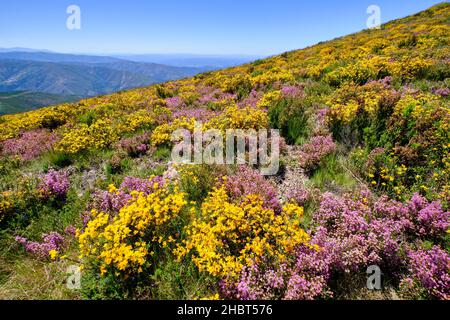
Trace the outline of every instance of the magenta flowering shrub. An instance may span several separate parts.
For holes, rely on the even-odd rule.
[[[146,154],[150,149],[150,134],[148,133],[143,133],[145,134],[138,135],[130,138],[126,138],[122,139],[119,143],[119,148],[120,148],[130,156],[133,157],[138,157]]]
[[[430,203],[423,197],[416,192],[406,204],[402,204],[401,202],[390,200],[385,196],[381,197],[374,205],[375,211],[379,214],[395,220],[405,228],[405,230],[417,237],[422,237],[433,238],[442,236],[450,226],[450,212],[443,210],[441,203],[438,201],[434,201]]]
[[[220,287],[221,293],[225,298],[247,300],[275,300],[279,299],[290,300],[312,300],[318,298],[332,297],[333,293],[329,290],[327,282],[330,277],[330,257],[326,250],[319,250],[304,246],[297,249],[297,255],[289,263],[285,263],[275,267],[271,266],[267,261],[259,264],[244,268],[238,282],[234,284],[230,284],[226,280],[221,282]]]
[[[409,276],[402,281],[403,286],[416,283],[427,290],[431,296],[448,300],[450,287],[449,265],[450,261],[448,253],[437,246],[429,251],[410,249],[426,238],[443,236],[449,226],[450,213],[444,211],[438,202],[430,202],[416,193],[406,204],[383,197],[375,200],[368,190],[364,190],[360,195],[339,197],[330,193],[323,194],[319,208],[313,217],[312,236],[310,243],[315,247],[297,247],[296,255],[290,258],[288,262],[280,266],[272,266],[268,261],[243,269],[238,283],[230,283],[225,279],[221,284],[221,293],[224,297],[234,299],[286,299],[305,300],[329,297],[333,296],[333,283],[346,275],[362,274],[367,267],[374,264],[380,266],[386,275],[396,278],[401,277],[405,270],[409,269]],[[299,203],[304,193],[301,193]]]
[[[225,101],[234,101],[237,99],[237,95],[233,93],[224,93],[222,90],[209,87],[204,87],[200,92],[202,93],[201,97],[197,100],[196,104],[200,107],[207,107],[212,110],[218,109],[221,103]]]
[[[264,207],[273,209],[276,213],[281,211],[281,205],[279,201],[277,191],[274,185],[264,178],[259,171],[250,168],[246,166],[240,166],[237,171],[236,174],[228,177],[226,183],[226,187],[232,199],[239,201],[248,195],[260,195],[264,201]]]
[[[438,88],[434,90],[433,89],[433,93],[442,97],[446,97],[450,95],[450,89],[448,88]]]
[[[311,128],[311,135],[314,136],[328,136],[330,131],[329,130],[327,126],[326,116],[329,111],[329,108],[325,108],[317,110],[312,118],[310,118],[314,121],[309,120],[309,125]]]
[[[95,190],[92,195],[92,202],[90,205],[90,209],[96,209],[103,212],[107,212],[111,213],[113,212],[117,212],[129,202],[133,198],[130,194],[123,191],[124,190],[119,190],[115,192],[110,192],[103,190]],[[90,218],[84,217],[84,222]]]
[[[423,197],[416,193],[415,193],[409,202],[408,207],[410,211],[411,218],[415,223],[415,230],[419,235],[424,236],[437,237],[443,233],[446,232],[450,225],[450,213],[443,210],[440,201],[434,201],[430,203]]]
[[[370,195],[365,194],[355,198],[347,196],[341,198],[328,193],[326,193],[318,210],[313,219],[317,227],[313,238],[315,243],[322,247],[324,251],[329,255],[330,267],[335,272],[355,272],[373,264],[381,266],[387,271],[398,272],[402,266],[408,265],[408,261],[402,257],[402,253],[410,250],[410,246],[416,242],[426,238],[444,236],[449,224],[450,212],[445,212],[438,202],[429,202],[424,198],[416,194],[406,204],[391,200],[384,196],[373,202],[369,199]]]
[[[336,146],[331,136],[316,136],[310,139],[310,141],[303,145],[300,152],[300,165],[307,171],[311,171],[317,168],[323,158],[331,154],[336,151]]]
[[[253,89],[247,97],[238,102],[238,106],[242,108],[245,107],[247,107],[256,108],[258,103],[261,99],[263,95],[264,94],[260,92]]]
[[[155,186],[160,187],[164,184],[164,180],[161,176],[157,176],[150,179],[146,179],[130,177],[126,177],[119,188],[128,192],[136,191],[141,192],[147,195],[155,191]]]
[[[281,94],[286,98],[300,98],[304,96],[303,87],[304,86],[286,86],[281,89]]]
[[[424,250],[410,251],[408,255],[410,260],[409,267],[409,271],[412,277],[408,278],[410,282],[417,281],[420,285],[426,289],[431,296],[445,300],[450,300],[450,255],[438,246],[435,246],[429,250]]]
[[[174,96],[176,97],[170,97],[165,99],[166,105],[169,109],[173,110],[182,108],[184,106],[184,102],[183,101],[179,96]]]
[[[220,289],[221,293],[224,297],[229,299],[250,300],[270,300],[279,298],[278,290],[283,290],[286,286],[286,277],[287,273],[285,264],[277,268],[270,268],[263,264],[258,265],[254,265],[244,268],[241,273],[241,276],[237,284],[231,284],[226,281],[220,281]]]
[[[320,297],[330,297],[334,294],[329,289],[327,283],[331,276],[331,258],[327,250],[321,249],[315,249],[303,246],[298,249],[293,269],[287,285],[287,290],[284,298],[291,300],[311,300]]]
[[[74,236],[76,235],[76,230],[77,230],[75,226],[71,225],[70,225],[66,227],[64,231],[67,235]]]
[[[69,174],[63,170],[57,171],[53,169],[50,169],[47,174],[43,176],[38,188],[42,197],[46,199],[53,197],[61,199],[65,199],[68,191],[70,187]]]
[[[177,110],[173,112],[173,118],[182,118],[184,117],[189,119],[194,117],[197,121],[205,123],[216,115],[216,113],[208,109],[200,108],[194,108],[192,109],[183,109]]]
[[[58,251],[56,252],[61,252],[65,243],[65,240],[63,236],[56,232],[50,232],[50,233],[42,235],[42,242],[29,241],[29,240],[23,237],[19,236],[15,238],[16,242],[22,245],[27,252],[34,255],[39,258],[50,258],[49,252],[53,250]]]
[[[19,137],[9,139],[3,142],[2,147],[0,147],[1,155],[6,156],[15,156],[19,157],[22,161],[28,161],[34,159],[38,157],[42,154],[52,149],[53,145],[57,142],[57,136],[49,131],[45,129],[35,129],[37,130],[28,131],[21,133]]]
[[[151,179],[143,179],[130,177],[126,177],[119,188],[116,190],[111,190],[107,191],[103,190],[98,190],[93,193],[92,201],[89,205],[90,209],[95,209],[103,212],[114,213],[120,211],[132,198],[131,193],[134,191],[141,192],[147,195],[153,192],[156,185],[160,188],[165,183],[163,177],[157,176]],[[86,218],[85,221],[89,218]]]
[[[354,198],[347,196],[340,198],[326,192],[323,197],[320,207],[312,219],[318,227],[315,236],[321,238],[321,243],[331,243],[332,254],[336,257],[334,267],[345,272],[354,271],[371,264],[385,265],[389,268],[399,267],[400,259],[398,253],[405,249],[406,240],[423,239],[433,237],[443,236],[449,225],[450,212],[445,212],[438,202],[429,203],[422,197],[416,194],[405,204],[382,197],[373,203],[365,196]]]

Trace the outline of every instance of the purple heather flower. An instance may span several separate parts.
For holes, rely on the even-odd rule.
[[[450,256],[448,253],[437,246],[434,246],[433,248],[427,251],[425,250],[411,251],[408,255],[410,259],[410,263],[409,270],[412,276],[420,282],[424,288],[428,290],[429,294],[440,299],[446,300],[450,300]]]
[[[68,175],[67,171],[62,170],[58,171],[54,170],[55,169],[50,169],[47,174],[44,175],[40,183],[39,188],[43,193],[45,197],[52,197],[52,196],[63,199],[65,198],[70,187],[69,175]]]
[[[26,161],[34,159],[38,157],[42,154],[50,150],[53,146],[57,140],[57,136],[45,129],[37,129],[35,130],[29,131],[21,133],[18,137],[9,139],[3,142],[3,146],[0,150],[2,155],[11,156],[18,156],[21,160]]]
[[[226,183],[227,190],[233,199],[240,201],[249,195],[260,195],[264,202],[264,206],[273,210],[278,213],[281,212],[281,205],[279,201],[276,188],[257,171],[245,166],[240,166],[236,174],[228,177]]]
[[[38,242],[30,241],[24,237],[18,236],[15,237],[16,242],[22,245],[27,252],[36,256],[40,258],[49,258],[49,251],[55,250],[56,251],[61,252],[64,245],[65,240],[63,236],[56,232],[50,232],[50,233],[42,235],[43,242]]]

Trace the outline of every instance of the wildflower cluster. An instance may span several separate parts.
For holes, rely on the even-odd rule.
[[[130,177],[125,177],[122,183],[118,188],[113,185],[109,186],[108,190],[94,190],[91,202],[89,206],[91,210],[94,209],[102,212],[111,213],[117,213],[133,198],[131,194],[134,190],[147,195],[154,192],[155,186],[162,187],[165,183],[164,179],[158,176],[147,179],[143,179]]]
[[[450,284],[449,265],[450,257],[448,253],[437,246],[435,246],[429,250],[423,250],[411,251],[409,254],[410,264],[409,268],[410,276],[402,280],[403,285],[408,284],[409,287],[414,286],[414,282],[418,282],[420,286],[426,289],[430,295],[443,300],[448,300],[450,297]]]
[[[181,212],[187,202],[184,198],[184,194],[177,191],[176,189],[172,192],[165,188],[159,188],[159,183],[155,183],[153,192],[147,195],[142,192],[136,191],[132,192],[132,199],[114,215],[94,210],[92,212],[92,218],[78,235],[81,257],[87,261],[92,261],[103,275],[109,272],[139,273],[152,265],[152,257],[160,250],[172,242],[174,233],[170,233],[169,231],[175,220],[180,217]]]
[[[430,295],[444,300],[448,295],[449,284],[448,263],[448,253],[436,246],[430,251],[417,250],[413,249],[421,240],[444,236],[449,226],[450,212],[444,212],[438,203],[429,203],[417,194],[406,204],[390,200],[386,196],[373,201],[369,192],[365,191],[357,198],[350,196],[338,197],[331,194],[324,194],[319,209],[314,215],[313,228],[310,244],[317,246],[318,250],[305,246],[300,246],[295,250],[295,255],[283,263],[279,264],[263,260],[242,269],[238,282],[222,282],[221,293],[226,297],[236,299],[313,299],[333,296],[335,289],[332,279],[336,280],[348,274],[355,274],[374,264],[382,266],[386,276],[398,277],[408,266],[408,272],[403,280],[404,284],[416,282],[427,290]],[[406,239],[418,241],[416,244],[405,242]],[[410,252],[406,261],[403,252]]]
[[[64,133],[61,140],[56,146],[56,150],[70,154],[75,154],[86,150],[97,149],[101,149],[109,145],[116,140],[116,133],[110,126],[110,122],[102,120],[97,120],[96,122],[89,126],[85,124],[80,124],[73,128],[71,128]]]
[[[12,194],[9,192],[4,192],[0,193],[0,222],[9,211],[12,206],[12,202],[13,200],[11,198]]]
[[[5,141],[0,149],[2,155],[7,156],[15,156],[19,157],[22,161],[28,161],[36,158],[42,154],[50,150],[57,141],[57,137],[53,134],[47,130],[43,129],[39,129],[35,130],[24,132],[17,137],[9,139]]]
[[[232,200],[239,202],[249,195],[259,195],[264,202],[264,207],[274,210],[277,213],[281,212],[281,206],[275,186],[261,175],[258,171],[249,168],[245,166],[240,166],[235,175],[229,176],[225,180],[226,189]]]
[[[315,136],[308,142],[302,146],[300,154],[300,163],[301,167],[308,171],[311,171],[315,169],[319,166],[321,160],[325,157],[331,154],[336,151],[336,146],[331,136]]]
[[[56,232],[51,232],[42,236],[42,242],[38,242],[30,241],[24,237],[18,236],[15,237],[16,242],[23,246],[26,251],[42,259],[48,258],[55,259],[59,253],[61,253],[65,243],[64,237],[60,234]]]
[[[150,149],[150,135],[146,133],[140,135],[134,136],[130,138],[125,138],[119,141],[118,145],[123,151],[131,157],[137,157],[146,154]]]
[[[70,183],[68,173],[63,170],[57,171],[51,168],[48,173],[43,176],[41,181],[38,187],[38,189],[42,197],[45,198],[55,197],[61,199],[65,198],[70,187]]]
[[[225,186],[214,189],[201,206],[201,215],[192,222],[186,229],[187,238],[175,251],[179,258],[189,256],[200,271],[205,272],[217,277],[235,279],[245,266],[249,266],[260,261],[265,257],[282,261],[299,245],[308,243],[309,237],[300,227],[299,221],[304,209],[293,204],[287,204],[278,215],[272,209],[264,208],[264,200],[259,195],[249,195],[245,197],[239,203],[233,203],[227,193]]]

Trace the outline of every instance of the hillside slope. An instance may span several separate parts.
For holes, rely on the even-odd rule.
[[[248,64],[166,83],[0,118],[0,222],[4,252],[0,256],[0,298],[187,299],[435,299],[450,300],[449,248],[450,204],[450,4],[444,3],[412,16],[387,23],[378,30],[367,30],[307,48]],[[172,133],[181,127],[193,131],[197,120],[202,122],[202,129],[279,129],[285,143],[281,143],[281,170],[272,177],[261,176],[258,166],[188,165],[171,163]],[[62,271],[74,263],[82,266],[82,288],[78,291],[65,290]],[[371,291],[367,286],[366,271],[375,265],[383,275],[383,288]]]

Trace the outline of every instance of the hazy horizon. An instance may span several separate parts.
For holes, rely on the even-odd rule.
[[[264,57],[266,56],[247,54],[235,54],[231,53],[225,54],[203,53],[197,53],[181,52],[177,53],[151,52],[141,53],[119,52],[112,53],[92,52],[66,52],[50,50],[45,48],[16,47],[0,47],[0,53],[4,50],[11,52],[37,52],[48,53],[63,54],[80,55],[103,56],[145,56],[149,55],[162,56],[166,55],[169,56],[192,56],[199,57],[197,56],[208,57]]]

